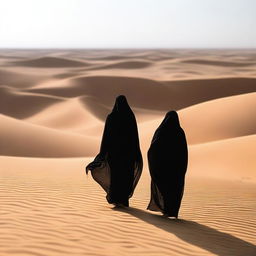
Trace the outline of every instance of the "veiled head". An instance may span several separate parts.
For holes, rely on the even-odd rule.
[[[167,112],[167,113],[164,120],[165,120],[165,124],[167,124],[173,126],[178,126],[180,125],[179,120],[179,119],[178,115],[176,111],[171,111]]]
[[[113,110],[113,111],[117,112],[116,111],[120,112],[130,110],[130,108],[127,101],[126,97],[123,95],[119,95],[116,99],[115,104]]]

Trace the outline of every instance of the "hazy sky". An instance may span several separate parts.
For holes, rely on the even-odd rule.
[[[180,48],[208,47],[213,48],[256,48],[256,0],[0,0],[0,47],[11,48],[21,48],[28,47],[42,48],[46,47],[55,48],[61,47],[76,48],[134,48],[167,48],[171,47]]]

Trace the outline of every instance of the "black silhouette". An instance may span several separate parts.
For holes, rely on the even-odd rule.
[[[148,158],[150,174],[152,179],[151,184],[151,199],[147,209],[154,211],[159,211],[169,217],[174,217],[178,218],[178,214],[184,190],[184,182],[188,159],[188,152],[185,134],[179,123],[179,119],[177,113],[174,111],[169,111],[166,115],[163,121],[154,134],[148,154]]]
[[[90,170],[94,180],[100,184],[107,194],[106,196],[108,203],[117,205],[118,206],[129,206],[129,199],[132,195],[141,175],[143,163],[139,143],[137,126],[135,117],[125,97],[121,95],[122,96],[117,97],[113,110],[108,116],[106,120],[103,136],[101,144],[100,152],[96,157],[93,162],[86,167],[86,174]]]

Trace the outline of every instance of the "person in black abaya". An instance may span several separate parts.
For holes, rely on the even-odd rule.
[[[175,111],[171,111],[166,114],[164,119],[154,134],[148,153],[148,160],[151,179],[151,199],[147,209],[154,211],[159,211],[168,217],[174,217],[178,218],[178,214],[184,190],[184,182],[188,159],[188,152],[185,134],[182,128],[180,127],[178,115]]]
[[[101,185],[101,187],[105,190],[107,194],[106,198],[109,203],[118,206],[129,206],[129,199],[133,194],[135,188],[141,175],[143,164],[139,143],[138,133],[136,119],[125,97],[122,95],[117,97],[112,112],[107,117],[103,134],[100,151],[94,160],[86,168],[86,174],[90,171],[94,180]]]

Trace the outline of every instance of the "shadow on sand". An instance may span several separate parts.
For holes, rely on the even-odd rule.
[[[134,208],[113,208],[113,210],[121,211],[129,214],[139,219],[155,226],[175,235],[182,240],[195,246],[199,247],[212,253],[221,256],[256,256],[256,246],[251,243],[245,241],[227,233],[222,232],[204,225],[197,223],[197,222],[179,219],[171,219],[138,209]]]

